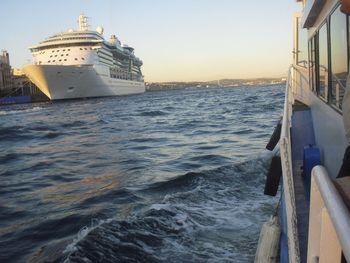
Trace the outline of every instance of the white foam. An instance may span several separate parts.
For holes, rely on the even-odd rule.
[[[114,219],[100,220],[93,219],[90,227],[85,226],[79,231],[77,235],[69,245],[67,245],[67,246],[63,252],[63,254],[70,253],[64,262],[65,263],[71,262],[70,261],[69,255],[77,250],[77,244],[81,241],[92,231],[98,227],[105,223],[111,222]]]
[[[33,112],[38,111],[42,109],[42,107],[34,107],[30,109],[17,110],[7,111],[0,111],[0,116],[3,115],[19,114],[24,113]]]

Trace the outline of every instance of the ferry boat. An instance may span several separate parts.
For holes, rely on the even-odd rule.
[[[45,95],[52,100],[109,96],[133,94],[141,93],[145,92],[145,86],[141,68],[143,62],[135,56],[133,47],[122,45],[115,35],[112,35],[109,40],[105,40],[103,36],[104,29],[100,26],[94,31],[89,30],[88,19],[85,15],[80,15],[78,20],[79,24],[79,30],[73,30],[71,29],[66,32],[58,33],[34,46],[30,47],[33,58],[33,65],[28,65],[23,68],[24,72],[34,84],[36,84]]]
[[[275,230],[271,227],[276,225],[276,221],[271,220],[262,230],[259,241],[255,262],[329,262],[333,263],[350,262],[350,174],[340,178],[339,173],[342,163],[350,161],[344,154],[348,144],[343,123],[343,99],[346,89],[346,83],[349,70],[350,18],[341,11],[341,3],[337,0],[297,0],[302,6],[301,12],[294,15],[294,39],[293,62],[290,68],[286,87],[283,118],[279,137],[280,163],[280,169],[270,168],[265,189],[276,195],[280,173],[282,174],[279,213],[280,232]],[[277,245],[280,249],[279,253],[273,253],[269,255],[281,255],[274,260],[262,256],[262,247],[269,247],[270,241],[263,236],[277,236]],[[270,235],[275,231],[277,235]]]

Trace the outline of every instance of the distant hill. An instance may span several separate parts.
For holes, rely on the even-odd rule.
[[[282,84],[286,82],[286,78],[256,78],[254,79],[223,79],[204,82],[150,82],[146,83],[146,90],[149,91],[163,90],[174,89],[197,88],[215,88],[230,87],[253,86],[275,85]]]

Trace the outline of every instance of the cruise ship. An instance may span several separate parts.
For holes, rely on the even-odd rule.
[[[136,94],[145,92],[145,86],[141,68],[143,63],[139,58],[135,56],[133,47],[122,45],[116,36],[112,35],[109,40],[105,40],[103,36],[104,29],[99,26],[95,31],[89,30],[88,19],[85,15],[79,15],[79,29],[75,30],[71,29],[66,32],[58,33],[34,46],[30,47],[33,58],[33,65],[28,65],[23,67],[23,71],[28,77],[49,99],[54,100],[110,96]]]
[[[294,15],[294,34],[293,63],[290,67],[286,87],[283,118],[271,139],[275,137],[279,144],[280,158],[277,154],[272,160],[265,187],[265,194],[275,196],[279,186],[281,197],[273,217],[262,226],[255,262],[308,263],[321,262],[337,263],[350,262],[350,149],[343,123],[349,122],[349,96],[350,80],[349,73],[350,35],[349,16],[350,10],[346,10],[345,4],[350,5],[349,0],[293,0],[300,4],[302,10]]]

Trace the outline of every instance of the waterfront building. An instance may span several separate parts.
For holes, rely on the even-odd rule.
[[[11,73],[11,69],[9,57],[9,53],[5,50],[2,50],[0,54],[0,95],[6,94],[11,92],[13,88],[13,81]]]

